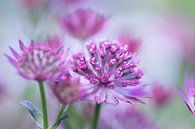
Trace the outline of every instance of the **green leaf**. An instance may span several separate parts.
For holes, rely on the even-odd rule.
[[[31,116],[33,120],[36,124],[38,127],[43,128],[42,126],[43,124],[43,115],[41,111],[36,107],[34,106],[32,102],[25,100],[24,100],[20,102],[23,107],[25,107],[25,109],[27,109]]]

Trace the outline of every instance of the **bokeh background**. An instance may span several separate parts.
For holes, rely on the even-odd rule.
[[[29,116],[24,110],[19,103],[22,100],[27,99],[32,101],[40,107],[39,93],[35,83],[25,80],[17,74],[15,70],[4,56],[5,53],[9,53],[8,45],[18,49],[18,39],[20,39],[27,43],[31,40],[42,41],[53,35],[57,35],[63,39],[63,42],[66,47],[71,47],[71,52],[77,51],[82,49],[82,42],[63,32],[59,25],[58,20],[59,17],[78,8],[89,8],[94,10],[109,17],[108,23],[102,31],[93,37],[93,39],[117,39],[120,33],[126,33],[134,37],[141,39],[142,43],[138,56],[141,61],[141,65],[145,72],[144,82],[151,85],[151,90],[154,83],[162,86],[172,94],[169,101],[162,105],[155,105],[152,99],[148,100],[145,105],[139,105],[139,108],[144,111],[153,122],[161,129],[194,129],[195,125],[194,124],[195,120],[194,116],[190,113],[177,90],[177,85],[183,86],[183,78],[185,73],[194,74],[195,70],[195,43],[195,1],[193,0],[108,0],[83,0],[79,3],[63,4],[62,0],[60,4],[55,0],[51,0],[50,5],[38,6],[35,8],[24,3],[25,0],[0,0],[0,129],[35,129],[36,127]],[[51,96],[48,90],[48,101],[50,116],[55,114],[59,106]]]

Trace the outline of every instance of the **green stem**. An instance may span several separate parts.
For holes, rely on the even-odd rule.
[[[60,119],[64,112],[66,112],[69,106],[70,105],[64,106],[66,105],[62,105],[62,106],[55,121],[54,123],[55,123]]]
[[[57,123],[59,119],[61,119],[62,116],[64,112],[66,112],[68,110],[69,104],[68,105],[64,106],[66,105],[62,105],[60,110],[54,123],[54,125],[49,129],[56,129],[57,128],[56,123]]]
[[[55,123],[59,120],[57,119],[60,119],[64,111],[65,107],[63,104],[60,110],[54,123]]]
[[[98,129],[99,118],[101,109],[101,104],[96,104],[95,113],[93,123],[93,128],[91,129]]]
[[[40,92],[42,105],[43,119],[43,129],[47,129],[48,127],[48,123],[47,108],[46,99],[44,86],[43,82],[40,81],[39,83],[38,81],[39,85]]]

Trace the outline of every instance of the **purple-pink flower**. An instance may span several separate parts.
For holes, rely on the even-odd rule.
[[[156,106],[161,107],[167,104],[168,104],[168,103],[172,98],[174,93],[173,89],[164,87],[164,86],[156,82],[153,84],[152,91],[152,98],[153,102]]]
[[[187,74],[185,77],[184,83],[185,87],[185,91],[182,91],[180,87],[179,88],[180,93],[185,103],[189,109],[192,113],[194,116],[195,114],[195,80],[194,78],[190,78]]]
[[[108,106],[104,106],[102,112],[100,119],[100,129],[159,129],[155,124],[150,118],[150,117],[145,114],[144,111],[141,110],[133,106],[127,106],[123,104],[120,104],[120,105],[116,107]]]
[[[138,52],[141,46],[141,40],[139,39],[131,38],[133,37],[126,35],[128,34],[122,34],[119,38],[119,42],[120,40],[123,44],[124,43],[128,45],[128,51],[134,53]]]
[[[103,29],[107,21],[107,18],[106,18],[102,15],[95,12],[90,9],[79,9],[74,12],[67,15],[67,16],[63,18],[62,17],[60,22],[61,22],[63,29],[64,27],[65,32],[69,32],[73,37],[83,40],[85,40],[92,36],[93,36]]]
[[[49,46],[50,48],[57,49],[61,47],[62,45],[62,41],[63,43],[62,38],[61,40],[58,36],[54,35],[49,37],[48,37],[46,42]]]
[[[31,42],[31,43],[28,47],[24,45],[24,43],[23,42],[19,40],[19,44],[21,52],[21,54],[20,54],[17,52],[11,47],[10,46],[11,53],[12,51],[13,56],[6,55],[9,60],[12,64],[17,70],[20,75],[29,80],[43,81],[48,80],[52,80],[56,78],[62,74],[64,70],[63,69],[66,57],[66,55],[65,51],[63,51],[62,47],[60,47],[57,49],[52,48],[48,43],[37,43]]]
[[[72,66],[73,71],[80,75],[82,83],[86,83],[84,85],[87,94],[82,98],[86,100],[91,100],[101,104],[103,102],[111,104],[116,105],[121,101],[128,102],[128,103],[141,102],[140,98],[147,97],[147,93],[145,89],[145,85],[140,83],[140,79],[141,79],[143,75],[143,71],[137,67],[138,63],[137,59],[132,53],[128,52],[127,47],[118,41],[106,41],[96,42],[92,41],[86,46],[89,54],[79,53],[73,55]]]
[[[73,78],[68,72],[66,73],[60,77],[59,78],[59,79],[55,81],[51,81],[48,83],[52,90],[52,91],[54,94],[58,99],[61,103],[66,104],[72,104],[74,102],[79,100],[85,93],[81,86],[78,78]]]

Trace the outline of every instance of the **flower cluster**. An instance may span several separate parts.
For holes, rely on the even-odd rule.
[[[83,53],[78,53],[73,55],[72,66],[73,71],[80,75],[83,79],[83,82],[88,82],[88,84],[84,86],[87,93],[87,95],[83,98],[87,100],[92,100],[98,103],[104,102],[115,105],[119,104],[119,100],[130,103],[138,102],[142,102],[139,98],[147,97],[147,93],[145,90],[145,85],[141,84],[140,80],[143,75],[143,71],[137,67],[138,61],[132,52],[128,52],[127,47],[118,41],[108,41],[94,42],[92,41],[87,45],[88,55],[86,55]]]
[[[131,107],[126,105],[121,105],[116,107],[108,106],[104,106],[103,108],[102,115],[100,119],[100,129],[159,129],[151,119],[150,117],[146,115],[143,111],[135,107]],[[111,120],[109,119],[112,118]]]
[[[31,42],[31,44],[27,47],[25,46],[23,42],[19,40],[19,45],[22,52],[20,55],[18,52],[16,52],[11,46],[10,49],[13,54],[13,57],[11,56],[6,55],[9,60],[18,71],[19,74],[25,78],[29,80],[44,81],[49,80],[53,80],[62,74],[63,74],[64,71],[62,66],[64,65],[66,57],[66,53],[62,50],[62,47],[57,48],[57,49],[50,47],[50,45],[46,43],[37,43]]]
[[[60,102],[66,105],[66,104],[70,104],[74,102],[79,100],[84,94],[84,91],[82,90],[82,86],[81,86],[78,78],[74,78],[69,74],[71,73],[66,73],[60,77],[59,80],[54,81],[50,81],[49,84],[49,85],[51,88],[55,96],[57,97]]]
[[[85,40],[92,36],[96,34],[101,30],[102,30],[105,25],[105,24],[107,20],[104,16],[97,13],[89,9],[79,9],[72,13],[71,13],[67,16],[63,18],[62,17],[60,23],[61,21],[62,26],[65,30],[65,31],[70,33],[73,37],[83,40]]]

